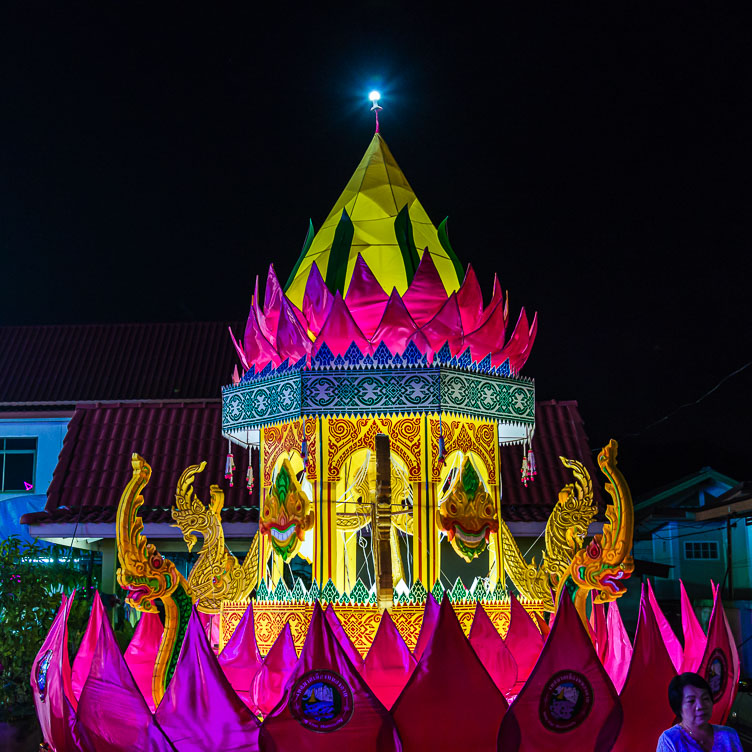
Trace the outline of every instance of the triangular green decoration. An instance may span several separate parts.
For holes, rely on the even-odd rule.
[[[406,203],[398,214],[394,222],[396,238],[402,254],[408,285],[411,283],[415,275],[420,260],[418,254],[414,239],[412,223],[409,216],[409,211]]]
[[[452,590],[449,594],[449,598],[452,603],[460,603],[467,600],[468,592],[466,588],[459,577],[458,577]]]
[[[499,602],[505,600],[508,594],[503,585],[500,579],[497,582],[492,594],[491,595],[492,600]]]
[[[343,209],[342,215],[335,231],[328,262],[325,283],[333,295],[338,289],[344,296],[344,289],[348,260],[354,232],[354,227],[347,211]]]
[[[407,597],[402,593],[396,593],[394,596],[394,601],[395,605],[402,605],[406,603],[407,603]]]
[[[330,603],[336,603],[339,598],[339,592],[330,577],[321,593],[321,600],[324,600]]]
[[[267,586],[265,580],[262,580],[256,591],[256,601],[264,601],[268,600],[269,595]]]
[[[465,272],[459,259],[452,248],[448,236],[448,228],[447,230],[448,217],[446,217],[440,224],[437,229],[438,237],[441,245],[451,260],[458,278],[461,283],[465,276]]]
[[[415,580],[409,592],[409,602],[414,603],[424,603],[427,597],[427,592],[424,586],[420,580]]]
[[[364,604],[368,601],[368,590],[360,579],[358,579],[350,594],[351,599],[353,603]]]
[[[283,579],[279,579],[277,583],[276,587],[274,591],[273,599],[278,602],[287,602],[289,599],[289,591]]]
[[[320,590],[317,582],[314,580],[310,589],[308,593],[308,602],[313,603],[319,600],[320,594]]]
[[[376,602],[376,593],[373,591],[369,593],[368,603],[371,604],[375,604]]]
[[[442,584],[437,580],[431,591],[434,598],[439,604],[442,601],[445,590]]]
[[[462,470],[462,479],[465,492],[469,501],[472,501],[475,497],[479,484],[479,478],[470,459],[467,459]]]
[[[345,592],[340,596],[340,598],[338,602],[341,604],[349,604],[351,603],[351,599],[349,595]]]
[[[307,594],[306,589],[299,577],[296,577],[295,582],[293,589],[291,593],[291,600],[296,603],[305,602],[307,599]]]
[[[276,494],[283,506],[291,484],[291,480],[288,472],[284,464],[283,464],[278,473],[275,483]]]
[[[295,265],[292,270],[284,287],[285,291],[291,285],[303,260],[311,245],[315,234],[314,227],[311,219],[309,219],[309,225],[308,229],[301,253]]]
[[[480,602],[484,602],[487,597],[487,591],[484,579],[480,578],[476,578],[475,582],[471,590],[471,599]]]

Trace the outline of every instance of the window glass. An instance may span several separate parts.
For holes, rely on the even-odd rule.
[[[21,492],[33,492],[33,487],[35,483],[35,469],[37,438],[33,437],[12,438],[5,437],[0,440],[0,493]]]

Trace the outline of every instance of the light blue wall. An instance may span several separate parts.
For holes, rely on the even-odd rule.
[[[66,417],[46,418],[14,418],[6,419],[0,418],[0,437],[37,437],[37,454],[35,470],[34,486],[28,493],[32,495],[46,494],[52,478],[70,418]],[[17,492],[0,493],[0,503],[6,499],[18,497],[24,495]]]

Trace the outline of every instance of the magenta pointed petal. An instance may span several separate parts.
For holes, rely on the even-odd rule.
[[[364,663],[363,675],[368,685],[386,708],[390,709],[406,684],[416,665],[415,660],[386,609],[382,614],[379,626]]]
[[[243,346],[239,343],[234,334],[231,327],[228,327],[234,347],[238,356],[242,366],[245,371],[250,370],[248,360]],[[235,369],[237,373],[237,366]]]
[[[267,277],[264,300],[263,313],[264,319],[270,332],[276,332],[280,315],[281,315],[282,300],[285,296],[282,288],[276,275],[273,264],[270,264]]]
[[[343,627],[333,607],[330,603],[325,610],[325,618],[330,628],[337,639],[340,646],[345,652],[355,668],[360,672],[363,665],[363,658],[359,652],[355,647]]]
[[[339,291],[337,291],[328,316],[314,343],[315,352],[325,342],[335,356],[344,354],[351,343],[355,343],[364,354],[371,351],[370,345],[353,319]]]
[[[232,687],[245,704],[255,712],[256,708],[251,699],[250,690],[254,678],[261,669],[263,662],[257,646],[255,635],[253,612],[253,603],[249,602],[247,609],[234,631],[230,639],[218,657],[219,663]]]
[[[285,693],[287,684],[292,674],[298,659],[291,632],[289,622],[287,622],[276,639],[272,647],[264,658],[261,668],[252,679],[250,692],[251,696],[251,705],[260,715],[267,716],[278,704],[282,699]]]
[[[525,310],[526,309],[522,308],[515,328],[510,338],[504,347],[492,355],[492,362],[494,366],[502,364],[505,360],[509,359],[511,364],[519,361],[520,357],[527,347],[529,340],[529,326]],[[514,372],[518,372],[513,368]]]
[[[155,613],[142,613],[134,634],[124,654],[125,661],[132,674],[135,681],[152,712],[156,711],[156,705],[153,698],[152,685],[153,672],[164,630],[159,615]]]
[[[392,353],[402,353],[418,329],[396,289],[394,289],[385,308],[382,318],[370,340],[374,348],[383,341]]]
[[[326,286],[316,263],[313,263],[311,267],[305,290],[303,302],[303,313],[308,323],[308,327],[314,335],[318,335],[329,315],[334,298]]]
[[[278,324],[276,340],[276,348],[283,361],[286,357],[293,364],[303,357],[308,357],[312,349],[312,342],[301,327],[299,322],[286,298],[282,298],[281,311]]]
[[[176,668],[167,690],[157,710],[156,718],[164,732],[180,752],[201,752],[212,749],[234,752],[258,750],[259,725],[257,719],[235,692],[223,672],[209,644],[195,608],[193,608]]]
[[[528,613],[515,597],[514,595],[510,595],[510,625],[505,638],[505,643],[515,660],[518,668],[515,689],[515,693],[520,689],[530,674],[540,654],[543,644],[543,639],[541,634]]]
[[[421,628],[413,654],[416,660],[419,661],[425,649],[432,637],[438,621],[440,607],[430,592],[425,602]]]
[[[470,347],[472,359],[479,361],[487,355],[498,351],[504,346],[505,326],[503,305],[499,303],[482,326],[464,337],[462,348]]]
[[[609,604],[606,618],[607,632],[607,648],[604,660],[604,667],[611,679],[617,692],[621,692],[627,677],[633,651],[631,641],[622,621],[617,603],[615,600]]]
[[[457,292],[457,299],[462,321],[463,331],[467,332],[471,332],[477,328],[483,311],[483,302],[481,289],[474,270],[471,264],[468,264],[466,275],[461,287]]]
[[[78,707],[76,727],[82,739],[86,741],[86,749],[95,752],[127,752],[137,749],[152,750],[156,752],[171,752],[173,748],[157,725],[123,658],[108,619],[101,619],[100,630],[88,677],[82,691]]]
[[[660,633],[673,664],[677,672],[681,671],[683,660],[683,650],[681,644],[675,634],[659,605],[649,579],[647,579],[648,600],[653,611]]]
[[[73,663],[71,679],[73,692],[76,700],[80,698],[81,691],[84,685],[90,669],[100,630],[102,618],[105,618],[104,610],[99,593],[95,589],[92,607],[87,626],[83,636]]]
[[[453,355],[459,354],[463,338],[462,321],[455,293],[452,293],[441,309],[432,320],[423,326],[421,330],[433,351],[438,351],[447,341]]]
[[[442,602],[437,623],[421,657],[407,684],[393,706],[392,712],[405,750],[496,750],[496,738],[499,727],[507,709],[507,703],[496,687],[466,638],[446,595]],[[472,709],[473,722],[469,724],[455,724],[441,721],[452,717],[458,708]]]
[[[244,349],[249,366],[254,367],[257,372],[270,362],[277,364],[281,361],[276,351],[270,342],[264,335],[257,318],[258,312],[254,304],[252,305],[245,331],[244,338]]]
[[[304,645],[298,662],[288,683],[288,690],[282,701],[264,721],[265,735],[277,750],[305,750],[309,752],[328,752],[333,749],[354,750],[361,752],[395,752],[401,748],[393,720],[355,668],[330,628],[318,602],[316,602]],[[300,698],[305,682],[318,682],[320,677],[341,683],[342,704],[347,706],[348,722],[328,733],[321,733],[298,722],[291,704],[299,703],[296,712],[300,714]]]
[[[536,312],[528,333],[527,343],[521,353],[514,358],[510,359],[510,364],[514,373],[519,373],[527,361],[532,351],[532,349],[537,333],[537,314]]]
[[[492,298],[489,304],[483,311],[479,319],[478,328],[480,328],[496,310],[497,305],[502,305],[502,309],[503,311],[504,298],[503,291],[501,287],[496,274],[494,274],[493,289]],[[506,315],[503,320],[506,327]]]
[[[389,297],[378,282],[367,264],[359,253],[355,263],[352,277],[344,300],[354,319],[366,338],[370,338],[373,334],[381,319]]]
[[[416,273],[406,292],[403,296],[403,301],[407,309],[417,326],[423,326],[435,316],[447,300],[447,294],[438,272],[433,261],[431,253],[425,248]]]
[[[469,636],[470,643],[499,690],[505,696],[511,692],[517,680],[517,666],[516,661],[480,603],[477,602],[472,625]]]

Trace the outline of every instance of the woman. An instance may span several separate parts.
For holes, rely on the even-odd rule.
[[[709,723],[713,707],[712,697],[709,685],[703,677],[695,673],[688,672],[677,675],[669,684],[668,693],[669,704],[679,720],[678,724],[665,731],[659,739],[656,752],[743,752],[739,738],[736,731],[726,726],[713,725]]]

